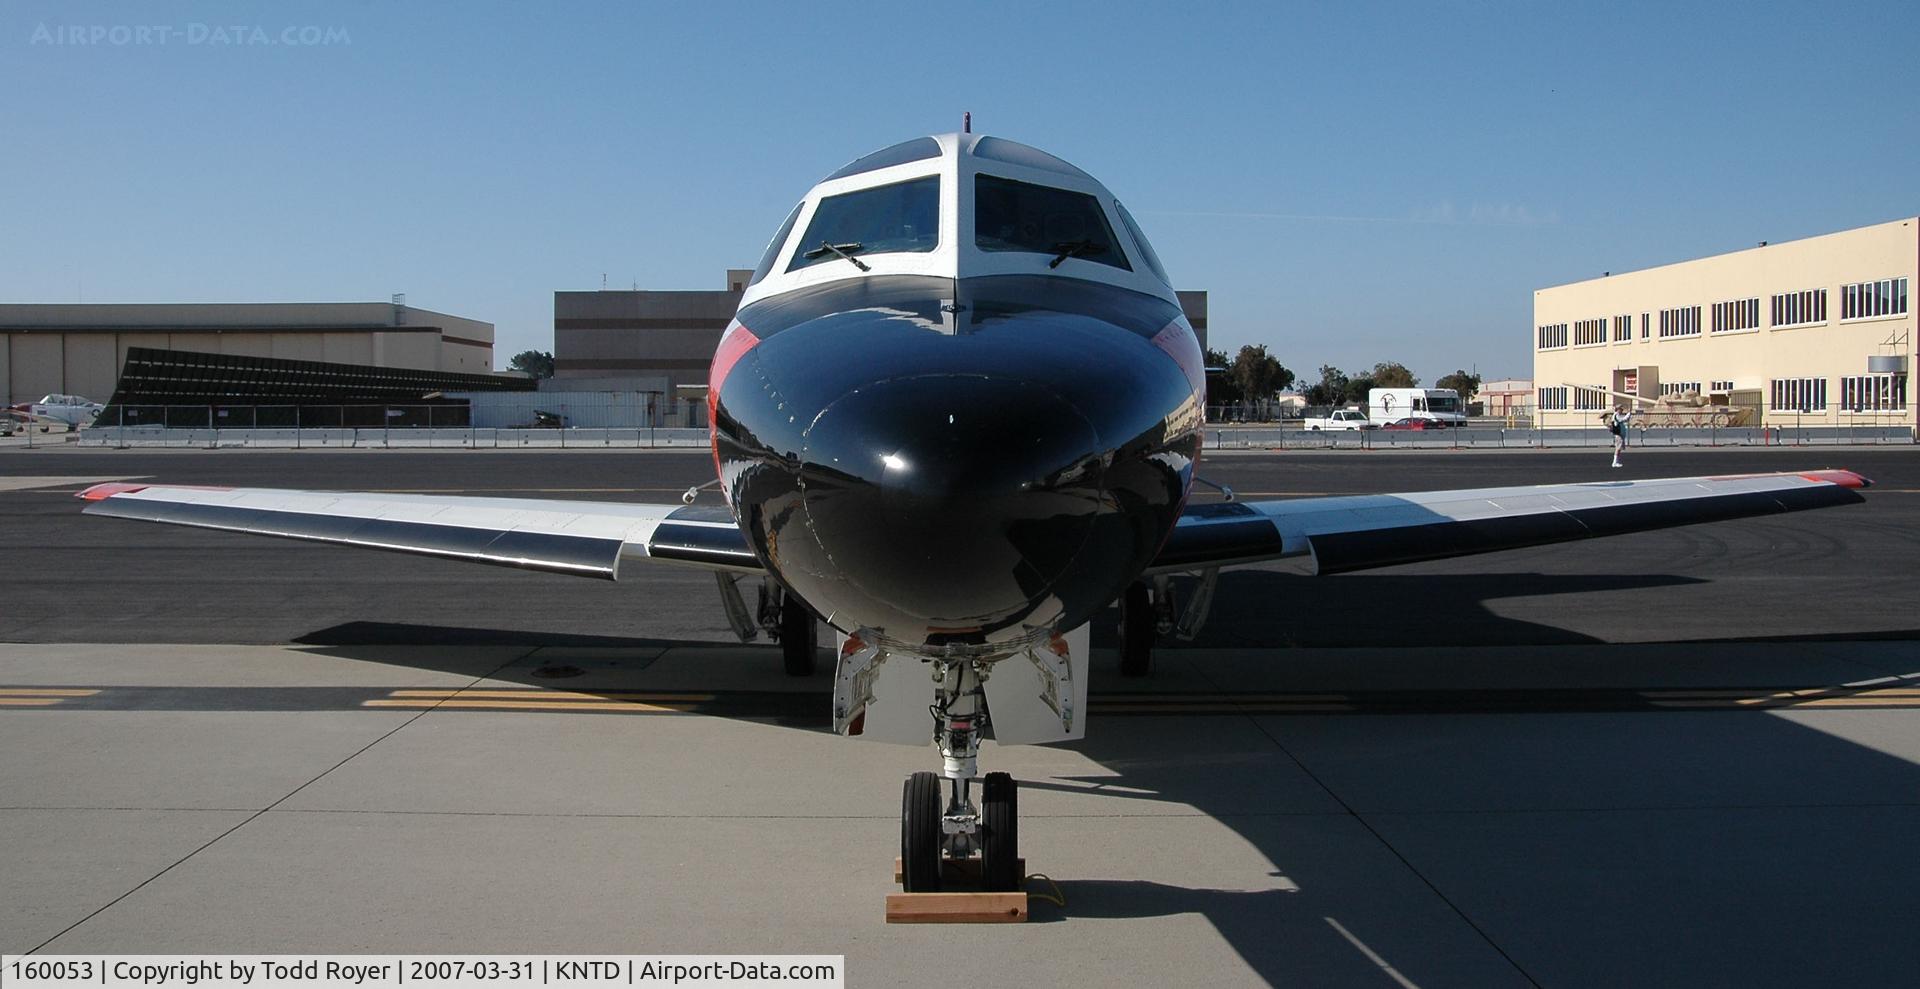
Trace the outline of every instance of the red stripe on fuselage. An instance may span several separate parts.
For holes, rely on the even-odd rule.
[[[1184,319],[1176,319],[1151,338],[1151,342],[1170,356],[1180,367],[1187,377],[1196,395],[1203,395],[1205,390],[1205,358],[1199,347],[1196,335]]]
[[[717,477],[720,472],[720,463],[717,445],[717,406],[720,392],[725,380],[738,361],[761,341],[745,325],[735,322],[723,336],[710,368],[709,389],[707,399],[709,418],[709,444],[712,451]]]

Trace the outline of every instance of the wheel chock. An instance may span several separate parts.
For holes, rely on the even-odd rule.
[[[1028,895],[1023,892],[958,892],[912,893],[896,892],[886,896],[885,917],[887,923],[1019,923],[1028,920]]]
[[[919,893],[895,892],[887,895],[885,903],[885,919],[887,923],[1019,923],[1028,920],[1029,895],[1023,891],[990,892],[980,889],[982,869],[979,857],[964,859],[942,859],[943,885],[960,888],[941,892]],[[894,883],[903,882],[903,864],[897,856],[894,863]],[[1016,859],[1017,871],[1025,875],[1025,859]]]

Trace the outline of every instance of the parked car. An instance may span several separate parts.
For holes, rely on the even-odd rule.
[[[1450,428],[1449,423],[1435,419],[1416,417],[1406,417],[1384,424],[1380,428],[1390,430],[1441,430]]]

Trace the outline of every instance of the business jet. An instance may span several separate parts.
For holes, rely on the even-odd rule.
[[[1090,174],[1044,151],[996,137],[962,133],[915,138],[862,157],[825,178],[788,214],[761,258],[712,362],[708,401],[719,504],[636,504],[106,483],[83,492],[93,514],[296,538],[612,579],[625,567],[649,560],[713,569],[735,628],[776,633],[789,673],[811,673],[817,615],[837,633],[830,720],[843,736],[937,747],[942,771],[913,773],[903,787],[902,860],[907,891],[939,890],[944,859],[976,859],[990,889],[1017,887],[1017,786],[1006,772],[978,774],[980,743],[1037,744],[1083,737],[1087,716],[1088,622],[1118,600],[1123,673],[1147,673],[1156,635],[1199,627],[1221,567],[1279,559],[1321,575],[1678,525],[1860,502],[1865,478],[1840,470],[1287,500],[1190,503],[1202,450],[1205,381],[1202,352],[1159,260],[1130,211]],[[1169,576],[1185,572],[1201,578],[1176,609]],[[758,606],[748,609],[738,583],[759,577]]]

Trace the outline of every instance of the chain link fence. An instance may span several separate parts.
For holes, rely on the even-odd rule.
[[[1908,410],[1746,406],[1703,406],[1660,409],[1635,415],[1626,436],[1627,447],[1790,446],[1913,444],[1917,439],[1914,415]],[[1209,421],[1208,446],[1227,449],[1346,448],[1360,449],[1510,447],[1517,448],[1610,447],[1614,436],[1595,411],[1550,410],[1539,414],[1528,406],[1500,416],[1471,417],[1464,426],[1427,429],[1372,428],[1348,430],[1309,430],[1301,419],[1245,424]]]
[[[655,392],[555,393],[480,393],[470,398],[416,403],[372,403],[329,405],[110,405],[80,434],[79,443],[90,446],[275,447],[445,447],[458,448],[703,446],[707,441],[707,411],[703,400],[678,398]]]
[[[699,447],[707,443],[705,402],[651,393],[622,393],[548,400],[535,393],[506,393],[479,400],[406,404],[304,405],[133,405],[109,407],[76,438],[87,446],[272,447],[417,447],[488,448]],[[1594,413],[1553,410],[1537,416],[1528,408],[1505,416],[1472,418],[1464,428],[1309,431],[1299,419],[1259,422],[1209,421],[1207,447],[1213,449],[1574,448],[1611,446],[1612,434]],[[1736,418],[1705,409],[1681,415],[1636,415],[1628,434],[1628,447],[1777,446],[1912,444],[1916,438],[1913,414],[1903,410],[1850,410],[1831,408],[1747,409]],[[41,430],[27,428],[30,446]]]

